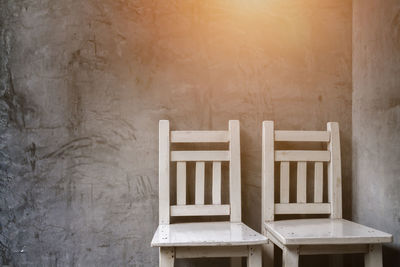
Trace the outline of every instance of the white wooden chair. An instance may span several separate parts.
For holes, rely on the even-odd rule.
[[[253,230],[241,222],[241,180],[240,147],[240,134],[239,121],[229,121],[229,131],[170,131],[168,120],[160,120],[159,125],[159,225],[150,244],[154,247],[159,247],[159,263],[161,267],[173,266],[175,258],[228,257],[236,257],[232,262],[238,263],[238,257],[247,257],[248,267],[261,267],[261,244],[267,243],[267,238]],[[200,143],[229,143],[229,150],[195,151],[170,151],[170,143]],[[230,217],[230,221],[219,222],[176,223],[170,224],[170,216],[216,216],[223,215]],[[195,162],[195,204],[186,203],[186,165],[188,161]],[[224,160],[229,162],[229,204],[221,204],[221,164]],[[212,204],[205,204],[205,162],[212,162]],[[170,162],[176,163],[177,184],[176,188],[177,200],[175,205],[170,204]]]
[[[359,224],[342,219],[342,196],[340,143],[338,122],[328,122],[326,131],[282,131],[274,130],[274,123],[270,121],[263,121],[262,158],[262,224],[264,225],[263,234],[267,236],[270,242],[266,247],[266,254],[270,258],[273,254],[274,244],[283,250],[283,266],[288,267],[299,266],[299,255],[356,253],[365,253],[365,267],[382,267],[382,243],[392,242],[392,235]],[[275,150],[275,142],[323,142],[327,143],[327,150]],[[314,162],[314,203],[307,203],[307,162]],[[283,214],[327,214],[330,218],[310,219],[275,220],[275,216]],[[279,203],[275,203],[274,189],[278,187],[274,184],[274,168],[275,162],[280,162],[280,190]],[[327,162],[327,202],[323,203],[323,166],[323,162]],[[290,182],[289,167],[289,162],[297,162],[297,181],[294,185]],[[289,185],[296,186],[297,198],[293,203],[289,199]]]

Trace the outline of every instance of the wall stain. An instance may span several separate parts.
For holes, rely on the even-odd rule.
[[[36,165],[37,156],[36,155],[36,146],[34,142],[32,142],[29,146],[25,148],[25,151],[27,155],[27,160],[29,163],[33,172],[35,171]]]
[[[108,140],[103,137],[99,136],[92,136],[88,137],[80,137],[70,141],[60,146],[60,147],[53,151],[42,156],[40,159],[44,159],[56,157],[62,157],[71,152],[95,146],[97,144],[103,145],[107,145],[110,148],[117,151],[119,150],[119,148],[109,143]]]

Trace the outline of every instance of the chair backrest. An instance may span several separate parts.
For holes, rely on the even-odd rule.
[[[170,131],[169,120],[161,120],[159,123],[159,224],[170,224],[170,216],[204,216],[229,215],[232,222],[241,222],[241,182],[240,147],[240,130],[239,121],[235,120],[229,120],[229,131]],[[229,143],[229,150],[219,150],[171,151],[171,143]],[[186,204],[186,184],[187,180],[186,173],[186,162],[195,162],[195,204]],[[229,162],[229,204],[221,204],[221,162]],[[205,204],[205,162],[212,162],[212,204]],[[176,205],[171,205],[170,200],[170,165],[176,163]]]
[[[335,122],[327,122],[327,131],[284,131],[274,130],[274,121],[263,121],[262,149],[262,221],[273,221],[276,214],[329,214],[331,218],[342,218],[342,193],[340,148],[339,125]],[[327,150],[275,150],[275,142],[323,142],[327,143]],[[289,188],[290,184],[289,165],[290,162],[297,162],[297,179],[296,188],[297,196],[295,202],[290,203],[289,198]],[[314,162],[314,201],[311,203],[307,203],[307,162]],[[274,171],[275,162],[279,162],[280,166],[280,195],[278,203],[275,203],[275,169]],[[323,162],[327,162],[327,193],[328,191],[327,203],[323,203],[323,166]]]

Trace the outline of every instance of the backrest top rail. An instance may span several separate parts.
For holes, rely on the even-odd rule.
[[[275,130],[274,137],[274,141],[281,141],[302,142],[329,142],[330,140],[330,133],[327,131],[297,131],[279,130]]]
[[[224,143],[229,142],[229,131],[171,131],[171,143],[217,143],[219,142]]]

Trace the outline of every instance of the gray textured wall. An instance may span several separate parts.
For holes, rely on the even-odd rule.
[[[353,6],[353,145],[353,218],[357,221],[382,230],[392,233],[394,237],[394,244],[386,247],[384,251],[385,266],[400,266],[400,133],[400,0],[354,0]]]
[[[243,220],[258,231],[260,223],[261,122],[265,119],[276,120],[277,127],[283,129],[325,129],[326,121],[338,121],[341,127],[345,215],[349,217],[351,207],[351,1],[291,0],[248,1],[230,0],[141,0],[87,0],[83,1],[1,0],[0,5],[1,18],[0,47],[0,141],[0,263],[18,266],[154,266],[158,263],[157,250],[149,247],[158,216],[157,137],[158,119],[170,119],[173,127],[180,129],[226,129],[228,119],[239,119],[241,123],[242,156]]]

